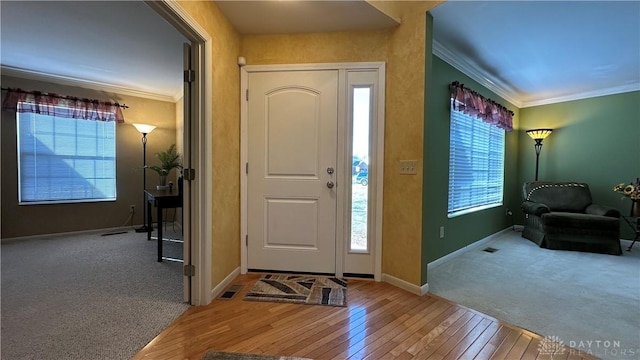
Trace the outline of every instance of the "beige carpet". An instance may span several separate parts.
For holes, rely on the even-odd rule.
[[[190,306],[182,300],[182,264],[166,261],[156,262],[157,241],[146,241],[146,233],[129,232],[104,237],[99,233],[60,235],[37,239],[3,241],[1,245],[1,281],[2,309],[0,322],[2,326],[0,358],[13,360],[52,359],[76,360],[95,359],[123,360],[131,358]],[[182,244],[167,242],[164,246],[165,255],[178,258],[182,253]],[[174,238],[181,236],[169,226],[164,233]]]
[[[316,305],[346,306],[347,286],[346,280],[329,277],[325,277],[301,275],[266,274],[262,276],[247,293],[243,300],[277,302],[286,302]]]
[[[631,252],[623,251],[623,255],[617,256],[580,252],[542,249],[516,232],[509,232],[498,236],[479,248],[468,251],[427,271],[430,292],[489,315],[532,331],[544,336],[557,337],[567,345],[603,359],[640,359],[640,246],[636,243]],[[486,246],[499,250],[492,253],[482,251]],[[623,242],[623,249],[627,249],[629,243]]]
[[[268,355],[252,354],[235,353],[227,352],[222,352],[211,350],[204,355],[203,360],[311,360],[304,358]]]

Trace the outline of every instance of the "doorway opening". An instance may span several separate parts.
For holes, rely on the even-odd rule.
[[[241,273],[257,268],[282,271],[329,272],[341,277],[345,274],[381,279],[382,200],[384,147],[384,63],[347,63],[333,64],[244,66],[241,71],[241,91],[248,96],[241,104]],[[318,84],[331,84],[331,91],[315,91],[312,85],[297,83],[301,78],[320,75],[327,77]],[[312,256],[315,250],[331,245],[330,258]],[[333,101],[314,100],[314,94],[331,94]],[[309,104],[307,115],[289,117],[291,113],[299,114],[302,104]],[[281,259],[294,259],[295,266],[282,265]],[[285,250],[286,256],[273,255],[280,250]],[[320,269],[319,258],[328,265]],[[314,114],[332,115],[316,119]],[[276,188],[271,185],[277,181],[283,181]],[[306,192],[297,193],[304,186]],[[315,104],[326,104],[318,109]]]
[[[211,229],[203,219],[211,219],[212,209],[212,186],[210,156],[212,152],[212,131],[205,125],[212,116],[212,102],[204,101],[204,97],[212,92],[212,77],[210,73],[212,66],[212,37],[183,9],[175,1],[146,1],[149,6],[172,25],[190,41],[189,47],[185,47],[185,62],[190,62],[189,82],[185,82],[183,132],[183,161],[184,171],[183,196],[184,200],[183,213],[184,220],[183,227],[185,242],[184,258],[185,262],[184,281],[184,299],[192,305],[206,305],[212,300],[211,285]]]

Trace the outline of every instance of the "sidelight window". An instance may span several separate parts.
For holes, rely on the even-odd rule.
[[[354,87],[352,90],[352,150],[352,171],[351,194],[351,235],[350,250],[365,252],[369,250],[368,234],[369,182],[369,173],[368,171],[370,154],[369,134],[370,132],[372,99],[371,87]]]

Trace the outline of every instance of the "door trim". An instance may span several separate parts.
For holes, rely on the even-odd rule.
[[[192,263],[195,267],[195,274],[191,279],[191,305],[208,305],[214,297],[212,293],[212,230],[210,224],[213,212],[212,195],[213,184],[211,163],[213,138],[210,122],[212,118],[212,106],[211,101],[202,101],[212,94],[213,84],[213,78],[210,74],[213,64],[212,49],[213,45],[211,36],[174,0],[162,0],[160,1],[144,1],[149,6],[185,36],[197,50],[199,57],[196,61],[196,93],[192,126],[191,144],[184,144],[191,147],[191,167],[196,169],[196,180],[191,182],[192,189],[189,201],[191,205],[191,257]]]
[[[376,128],[376,166],[378,170],[375,175],[376,186],[374,216],[370,219],[374,222],[373,227],[374,277],[374,281],[382,281],[382,228],[384,161],[384,131],[385,81],[385,62],[355,62],[353,63],[280,64],[276,65],[250,65],[242,66],[240,75],[241,123],[240,131],[241,139],[239,171],[240,175],[241,227],[240,241],[241,253],[241,273],[246,274],[248,270],[248,255],[246,239],[248,232],[248,204],[248,178],[245,167],[248,160],[248,103],[247,98],[249,72],[288,71],[317,70],[335,70],[339,71],[338,108],[338,127],[344,129],[346,125],[347,112],[346,95],[346,71],[377,70],[380,90],[378,94],[377,107],[378,114]],[[338,200],[337,209],[336,238],[336,277],[343,277],[345,249],[344,226],[344,208],[345,196],[341,195]],[[337,168],[342,169],[351,168],[351,159],[345,159],[344,152],[345,140],[338,137],[338,158]],[[341,171],[337,180],[343,184],[351,182],[351,171]]]

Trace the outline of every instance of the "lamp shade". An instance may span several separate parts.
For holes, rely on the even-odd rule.
[[[135,124],[131,124],[141,133],[144,134],[148,134],[152,132],[156,127],[156,126],[145,124],[133,123]]]
[[[527,130],[526,132],[532,139],[537,140],[542,140],[549,136],[552,133],[553,129],[530,129],[532,130]]]

